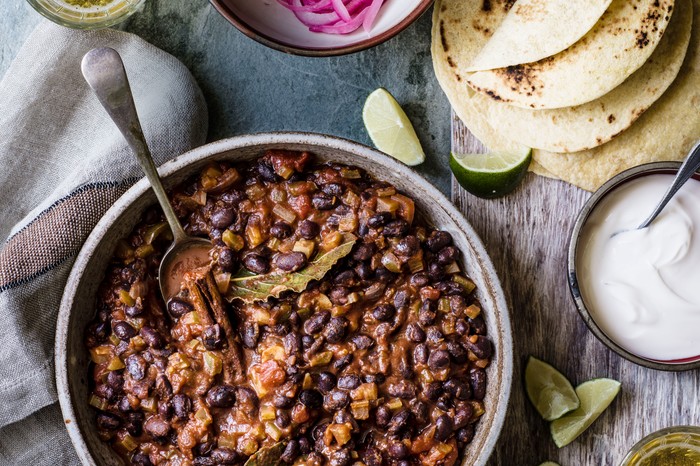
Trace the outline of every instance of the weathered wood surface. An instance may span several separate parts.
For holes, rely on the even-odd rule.
[[[700,404],[698,400],[699,372],[669,373],[642,368],[617,356],[593,336],[579,317],[569,293],[566,278],[566,253],[570,232],[579,210],[588,197],[588,193],[565,183],[528,174],[523,184],[512,194],[496,200],[482,200],[467,193],[453,180],[452,199],[481,237],[498,273],[510,307],[514,346],[514,376],[509,408],[504,427],[489,464],[509,466],[535,466],[546,460],[556,461],[563,466],[617,466],[631,446],[646,435],[661,428],[677,425],[700,424]],[[622,392],[604,414],[581,436],[568,446],[558,450],[549,436],[549,425],[541,419],[527,399],[523,384],[523,370],[529,354],[551,363],[565,374],[576,385],[594,377],[610,377],[622,382]],[[483,151],[483,147],[457,119],[453,118],[452,144],[454,150],[471,153]]]

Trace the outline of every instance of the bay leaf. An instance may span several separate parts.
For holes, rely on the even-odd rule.
[[[282,292],[291,291],[299,293],[303,292],[311,281],[322,279],[335,264],[350,253],[357,239],[354,235],[346,235],[342,243],[336,247],[325,253],[317,255],[306,267],[296,273],[278,273],[259,275],[246,274],[237,276],[231,279],[232,288],[226,297],[230,300],[240,299],[249,304],[258,301],[264,301],[271,297],[279,297]]]
[[[269,447],[264,447],[259,450],[248,459],[244,466],[276,466],[280,464],[280,458],[282,455],[286,446],[285,442],[280,442]]]

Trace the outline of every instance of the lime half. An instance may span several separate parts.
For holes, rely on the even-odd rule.
[[[552,422],[550,426],[551,435],[556,445],[560,448],[569,444],[588,428],[610,404],[620,391],[620,382],[605,377],[588,381],[578,386],[575,390],[580,400],[579,408]]]
[[[363,110],[363,118],[366,129],[373,142],[377,148],[409,166],[415,166],[425,161],[425,155],[412,124],[403,110],[393,96],[386,89],[380,88],[371,93],[367,98]]]
[[[523,148],[523,151],[503,152],[495,152],[484,154],[464,154],[452,153],[450,157],[450,167],[459,184],[467,191],[479,197],[486,198],[493,198],[505,195],[515,189],[522,180],[531,162],[532,152],[531,148]]]
[[[545,420],[552,421],[579,407],[579,400],[574,389],[568,379],[552,366],[530,355],[525,371],[525,381],[528,397],[539,413]]]

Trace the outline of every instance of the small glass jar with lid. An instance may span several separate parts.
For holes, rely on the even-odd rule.
[[[27,0],[29,4],[44,16],[53,21],[64,26],[80,29],[97,29],[111,26],[124,20],[134,13],[141,7],[145,0]]]
[[[647,436],[633,446],[619,466],[696,466],[700,464],[700,427],[692,426],[677,426],[660,430]]]

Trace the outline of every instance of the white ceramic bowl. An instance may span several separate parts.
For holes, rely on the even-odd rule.
[[[360,51],[386,41],[407,27],[429,8],[434,0],[389,0],[384,4],[370,33],[366,33],[362,28],[350,34],[340,35],[310,32],[307,27],[296,18],[293,12],[283,6],[276,0],[210,0],[214,7],[239,30],[251,38],[269,47],[289,53],[310,56],[319,56],[340,55]]]
[[[413,170],[382,153],[360,144],[329,136],[300,133],[268,133],[231,138],[197,148],[163,165],[159,171],[167,189],[198,172],[212,160],[229,160],[242,161],[256,158],[269,149],[280,148],[311,151],[321,161],[333,161],[361,167],[377,178],[391,183],[415,199],[418,214],[429,223],[452,234],[456,245],[462,251],[464,269],[477,285],[489,336],[495,347],[491,365],[487,369],[487,394],[484,400],[486,412],[479,421],[475,435],[464,456],[464,465],[483,466],[490,455],[501,430],[509,399],[513,364],[511,331],[507,307],[499,281],[483,246],[473,229],[448,199]],[[146,209],[156,203],[155,196],[144,178],[126,192],[102,218],[86,241],[76,260],[66,286],[58,317],[55,347],[57,387],[66,427],[83,465],[120,465],[121,461],[108,445],[100,440],[94,427],[94,411],[88,404],[88,352],[83,344],[83,332],[94,315],[97,289],[102,280],[117,241],[131,231]]]

